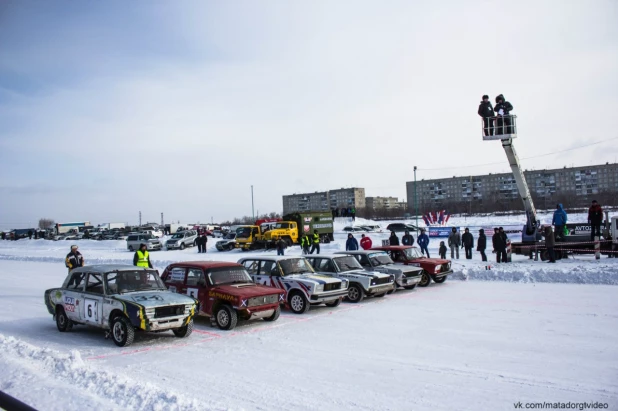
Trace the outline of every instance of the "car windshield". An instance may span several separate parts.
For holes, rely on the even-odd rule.
[[[251,234],[251,228],[249,227],[241,227],[236,230],[236,237],[241,238],[248,238]]]
[[[231,240],[236,238],[236,234],[232,233],[229,233],[223,238]]]
[[[420,251],[418,248],[408,248],[404,249],[404,251],[405,254],[407,259],[412,259],[421,258],[424,256]]]
[[[289,223],[277,223],[275,226],[276,229],[288,229],[290,225]]]
[[[394,264],[393,260],[384,252],[380,252],[382,253],[373,253],[368,256],[369,259],[372,265],[372,266],[376,266]]]
[[[253,283],[252,279],[247,272],[245,268],[241,267],[225,267],[221,268],[211,269],[208,275],[209,280],[212,285],[234,284],[237,283]]]
[[[170,238],[175,239],[180,239],[184,238],[184,234],[182,233],[176,233]]]
[[[351,256],[346,256],[342,257],[338,257],[333,259],[333,260],[339,269],[340,272],[344,272],[349,271],[363,269],[363,268],[355,257]]]
[[[108,294],[114,294],[141,291],[166,290],[166,288],[159,276],[157,272],[153,270],[154,271],[128,271],[110,272],[105,274],[105,281]]]
[[[283,271],[284,276],[288,275],[310,273],[314,273],[313,269],[312,269],[310,264],[303,258],[297,258],[295,259],[287,259],[279,261],[280,266]]]

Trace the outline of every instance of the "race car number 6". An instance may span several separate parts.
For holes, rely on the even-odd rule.
[[[97,300],[89,299],[85,299],[85,315],[87,320],[98,322],[98,302]]]

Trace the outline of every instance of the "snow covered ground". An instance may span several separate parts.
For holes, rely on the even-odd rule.
[[[79,326],[69,333],[59,333],[43,302],[43,290],[60,285],[66,273],[63,263],[70,241],[21,240],[16,242],[0,241],[0,300],[4,309],[0,312],[0,389],[42,410],[100,409],[215,410],[341,410],[511,410],[516,402],[604,402],[611,409],[618,409],[618,297],[618,264],[616,259],[580,257],[552,265],[516,257],[512,264],[483,264],[475,253],[473,261],[459,260],[453,263],[455,274],[443,284],[393,294],[382,299],[368,299],[359,304],[345,303],[336,308],[318,307],[301,316],[285,311],[273,325],[260,321],[242,323],[231,333],[212,328],[207,320],[198,318],[193,336],[181,341],[171,333],[138,335],[133,345],[120,350],[98,330]],[[122,242],[79,241],[79,246],[88,263],[131,262],[132,255]],[[151,257],[158,269],[173,261],[205,259],[234,261],[250,253],[216,251],[212,239],[205,257],[193,250],[153,252]],[[343,249],[345,234],[337,234],[335,242],[323,247],[322,253]],[[457,225],[509,224],[484,218],[476,222],[453,222]],[[370,234],[375,244],[388,235],[384,233]],[[438,244],[434,241],[430,250],[435,252]]]

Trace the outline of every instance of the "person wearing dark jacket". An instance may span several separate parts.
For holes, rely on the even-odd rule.
[[[411,246],[414,244],[414,237],[410,234],[408,230],[406,230],[404,235],[402,238],[402,245],[406,245]]]
[[[348,233],[348,238],[346,242],[346,251],[355,251],[359,249],[359,245],[358,242],[351,233],[349,235]]]
[[[601,207],[594,199],[588,213],[588,221],[591,226],[591,241],[595,241],[595,236],[601,236],[601,226],[603,219],[603,211]]]
[[[287,243],[281,238],[280,237],[276,243],[277,253],[277,254],[282,256],[284,255],[284,251],[287,247]]]
[[[494,228],[494,234],[492,237],[493,249],[496,254],[496,262],[499,263],[503,262],[505,263],[507,262],[506,247],[505,235],[501,234],[498,228]]]
[[[425,229],[421,229],[421,233],[418,237],[418,244],[420,248],[422,254],[426,252],[427,258],[431,258],[430,257],[428,249],[429,240],[429,236],[426,234]]]
[[[492,105],[489,99],[488,95],[483,95],[482,100],[479,106],[478,113],[483,119],[484,131],[484,136],[489,136],[494,134],[494,127],[492,119],[490,118],[494,116],[494,110]]]
[[[207,252],[206,250],[207,246],[208,238],[206,234],[207,233],[203,233],[202,238],[202,253],[206,253]]]
[[[199,234],[195,241],[196,244],[198,248],[198,253],[202,253],[203,242],[201,234],[200,236]]]
[[[441,259],[446,259],[447,248],[443,240],[440,243],[439,250],[439,254]]]
[[[32,230],[28,230],[28,236],[31,241],[33,234]]]
[[[68,269],[69,273],[73,269],[79,267],[84,267],[84,260],[82,254],[78,250],[78,245],[72,245],[70,249],[70,253],[66,255],[65,264]]]
[[[496,97],[496,105],[494,109],[498,118],[497,117],[496,124],[496,135],[505,134],[512,134],[511,126],[511,122],[510,111],[512,111],[513,107],[510,102],[506,101],[503,95],[501,94]]]
[[[315,250],[317,255],[320,253],[320,238],[318,232],[318,230],[314,230],[314,232],[311,238],[312,242],[311,251],[310,249],[310,254],[314,254],[313,253]]]
[[[389,243],[391,246],[396,245],[400,245],[399,239],[393,230],[392,232],[391,230],[391,234],[389,238]]]
[[[455,258],[459,259],[459,248],[461,245],[461,237],[459,233],[455,227],[453,227],[448,237],[448,245],[451,251],[451,259]]]
[[[472,250],[474,246],[474,238],[472,234],[470,233],[468,228],[465,228],[465,232],[462,236],[462,247],[466,249],[465,250],[466,259],[472,259]]]
[[[147,268],[153,268],[153,267],[149,258],[149,253],[147,250],[147,244],[142,243],[137,251],[135,252],[133,260],[133,265],[135,266]]]
[[[549,260],[550,263],[555,263],[555,253],[554,249],[555,245],[555,240],[554,235],[552,231],[552,227],[547,225],[544,229],[544,233],[543,234],[545,238],[545,247],[547,248]]]
[[[487,257],[485,253],[487,240],[486,236],[484,232],[484,229],[480,229],[479,232],[479,237],[477,243],[477,248],[476,250],[481,254],[482,260],[482,261],[486,262],[487,261]]]

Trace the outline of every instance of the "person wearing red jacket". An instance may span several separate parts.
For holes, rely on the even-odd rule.
[[[370,249],[372,246],[372,240],[364,234],[362,234],[362,237],[360,241],[360,244],[363,249],[366,250]]]
[[[588,221],[591,226],[591,241],[594,241],[595,236],[601,236],[601,231],[600,227],[603,220],[603,211],[601,207],[594,199],[590,208],[589,209],[588,217]]]

